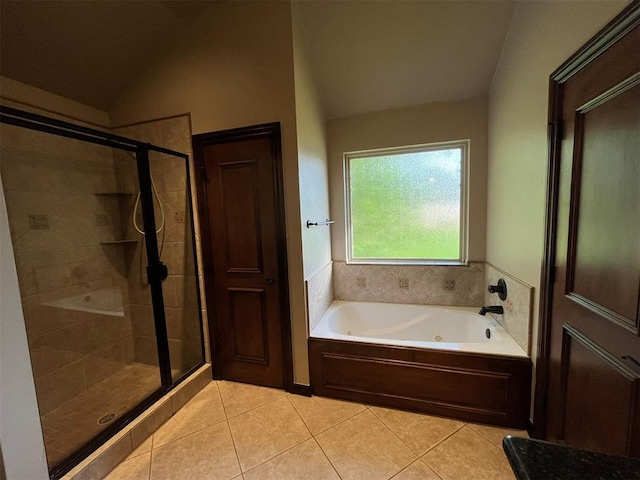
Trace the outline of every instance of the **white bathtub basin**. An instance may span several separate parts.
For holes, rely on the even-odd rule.
[[[378,303],[368,302],[334,301],[311,333],[311,337],[413,347],[452,350],[524,357],[528,355],[503,328],[489,316],[482,316],[477,313],[479,308]]]

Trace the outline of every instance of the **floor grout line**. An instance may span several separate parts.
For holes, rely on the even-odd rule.
[[[288,397],[285,397],[295,413],[302,422],[305,427],[311,438],[313,437],[313,434],[307,424],[302,417]]]
[[[223,422],[227,421],[226,418],[225,420],[221,420],[211,425],[203,426],[205,427],[200,427],[196,430],[194,430],[182,436],[176,438],[161,445],[156,446],[151,448],[159,449],[176,442],[182,440],[195,434],[200,433],[207,429],[217,426]],[[171,417],[168,421],[164,423],[166,423],[171,419]]]
[[[234,415],[230,417],[227,417],[227,420],[232,420],[245,414],[248,413],[252,412],[262,407],[263,407],[283,398],[284,397],[278,397],[263,404],[250,409],[239,414]]]
[[[225,415],[228,420],[239,416],[271,403],[283,397],[286,397],[286,391],[278,389],[273,390],[283,391],[283,395],[268,401],[265,403],[254,407],[250,409],[230,417],[226,412],[226,408],[224,404],[224,396],[219,388],[219,391],[223,405],[223,408],[225,408]],[[237,382],[229,382],[232,383],[239,383]],[[269,387],[262,387],[265,388],[271,388]],[[249,385],[247,384],[241,384],[244,385]]]
[[[198,428],[188,433],[173,439],[161,445],[155,446],[155,436],[160,429],[182,412],[184,411],[188,404],[194,400],[197,395],[201,393],[205,389],[201,389],[201,390],[184,404],[181,408],[159,427],[152,435],[152,448],[161,448],[174,442],[183,439],[196,433],[201,432],[206,429],[218,425],[227,419],[225,413],[225,419],[209,425]],[[220,402],[224,413],[224,406],[220,398]],[[183,416],[187,414],[184,412]]]
[[[331,460],[325,451],[322,447],[320,443],[314,435],[313,439],[320,449],[325,457],[329,462],[332,467],[340,479],[342,480],[342,477],[339,472],[337,468]]]
[[[311,435],[314,436],[310,429],[308,425],[305,421],[304,419],[291,400],[287,397],[287,398],[289,401],[289,402],[298,416],[301,420]]]
[[[373,416],[377,420],[397,439],[413,454],[416,458],[407,465],[397,472],[388,478],[392,478],[403,470],[407,468],[411,465],[417,460],[420,460],[421,456],[418,454],[408,445],[380,418],[375,414],[373,410],[369,409],[369,411]]]
[[[246,471],[242,472],[243,477],[245,473],[248,473],[266,463],[277,458],[278,457],[299,446],[308,441],[314,439],[313,435],[301,442],[289,447],[281,452],[267,459],[252,467]]]
[[[308,427],[307,427],[312,435],[314,437],[323,433],[330,429],[335,427],[343,423],[359,414],[365,410],[363,410],[356,412],[341,420],[337,423],[328,427],[327,427],[320,431],[316,433],[312,433]],[[302,416],[298,411],[291,401],[293,407],[306,425],[306,423],[302,417]],[[365,404],[359,404],[355,402],[348,402],[354,405],[361,405],[366,408]],[[318,397],[321,398],[327,398],[333,400],[329,397]]]
[[[245,472],[241,470],[243,477],[244,473],[248,472],[269,461],[277,457],[298,446],[310,439],[314,438],[313,435],[308,428],[304,421],[300,416],[293,405],[288,401],[289,404],[292,408],[294,412],[302,422],[307,430],[309,437],[279,453],[273,456],[266,459],[253,467],[249,469]],[[268,403],[273,403],[272,401]]]
[[[454,430],[454,431],[447,435],[439,441],[429,448],[421,455],[418,457],[421,459],[427,455],[427,454],[445,441],[463,428],[468,424],[464,423],[459,427]]]
[[[151,445],[149,453],[148,475],[147,480],[151,480],[154,461],[158,449],[164,447],[210,428],[217,426],[224,422],[232,444],[236,462],[240,473],[232,478],[245,478],[245,475],[262,466],[284,455],[308,441],[313,439],[314,445],[318,447],[338,478],[342,480],[340,473],[318,440],[319,436],[336,427],[362,414],[368,410],[370,414],[408,450],[414,458],[406,465],[391,475],[388,479],[393,478],[408,469],[418,461],[438,478],[443,479],[440,475],[427,461],[425,457],[429,453],[466,427],[485,442],[493,447],[504,456],[504,454],[496,444],[480,432],[474,429],[472,423],[464,422],[421,454],[414,451],[380,416],[375,413],[373,406],[351,402],[364,408],[357,412],[349,415],[337,423],[314,434],[296,406],[286,393],[251,409],[229,418],[220,386],[216,383],[220,405],[224,419],[205,427],[199,428],[159,446],[155,437],[157,431],[151,435]],[[253,412],[258,409],[270,405],[283,397],[287,399],[287,403],[304,426],[309,436],[302,440],[253,466],[247,470],[243,471],[238,452],[238,448],[231,427],[230,421],[247,413]],[[184,405],[189,405],[197,394]],[[119,465],[128,460],[123,460]]]
[[[149,469],[148,480],[151,480],[152,475],[152,471],[154,454],[153,448],[150,452]]]
[[[374,417],[375,418],[385,427],[386,427],[388,431],[392,433],[392,435],[398,439],[403,445],[409,449],[409,451],[415,455],[417,459],[420,459],[421,455],[417,453],[403,440],[392,430],[390,426],[386,424],[383,419],[378,416],[373,410],[369,409],[369,410]],[[415,462],[411,462],[410,465]],[[407,468],[408,466],[409,465],[404,467]],[[396,474],[399,473],[398,471]]]
[[[478,424],[470,423],[465,424],[473,431],[478,434],[480,435],[491,443],[499,448],[501,448],[501,446],[495,445],[495,443],[484,434],[480,431],[473,427]],[[519,431],[517,430],[511,429],[506,427],[501,430],[506,431],[512,431],[515,433]],[[529,438],[528,433],[527,434],[527,438]],[[496,428],[502,428],[500,427],[493,427]]]
[[[240,475],[244,478],[241,464],[240,463],[236,445],[228,420],[229,419],[225,420],[230,437],[231,438],[235,456],[239,471],[240,471]]]
[[[314,435],[315,436],[320,435],[335,427],[336,427],[357,416],[361,414],[365,411],[366,411],[366,407],[365,406],[365,410],[362,410],[351,415],[346,418],[343,419],[337,423],[329,427],[328,427]]]

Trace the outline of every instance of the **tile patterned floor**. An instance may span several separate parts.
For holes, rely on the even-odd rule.
[[[98,420],[106,414],[115,413],[117,418],[131,409],[160,387],[160,377],[158,367],[137,363],[128,365],[110,377],[94,385],[66,403],[41,417],[49,466],[54,466],[107,427],[111,422],[99,425]]]
[[[106,480],[163,480],[167,479],[216,480],[353,480],[403,480],[514,479],[501,447],[502,437],[507,434],[527,435],[525,432],[461,422],[455,420],[317,397],[311,398],[288,394],[284,391],[223,381],[208,385],[108,475]]]

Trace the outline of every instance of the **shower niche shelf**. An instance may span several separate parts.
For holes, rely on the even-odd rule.
[[[117,240],[111,241],[100,242],[100,245],[123,245],[137,243],[138,241],[139,240],[131,239],[125,239],[121,240]]]
[[[136,193],[122,192],[95,192],[94,195],[99,196],[132,196],[136,195]]]

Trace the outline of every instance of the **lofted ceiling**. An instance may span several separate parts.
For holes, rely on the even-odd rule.
[[[312,63],[321,93],[327,117],[331,118],[436,101],[458,100],[488,93],[506,35],[514,6],[513,0],[421,0],[345,1],[306,0],[297,2],[306,31]],[[189,19],[223,0],[138,0],[32,1],[0,0],[0,74],[106,111],[135,77],[163,53],[174,40],[188,29]]]
[[[93,0],[78,1],[60,0],[44,1],[0,0],[0,74],[19,81],[106,111],[124,90],[132,79],[162,53],[175,37],[183,34],[185,18],[215,5],[210,1],[162,1],[140,0],[133,1]]]
[[[483,0],[461,1],[457,0],[389,1],[334,1],[311,0],[298,3],[305,27],[313,64],[323,99],[326,116],[331,118],[438,101],[448,101],[488,94],[506,36],[515,2],[503,0]]]

